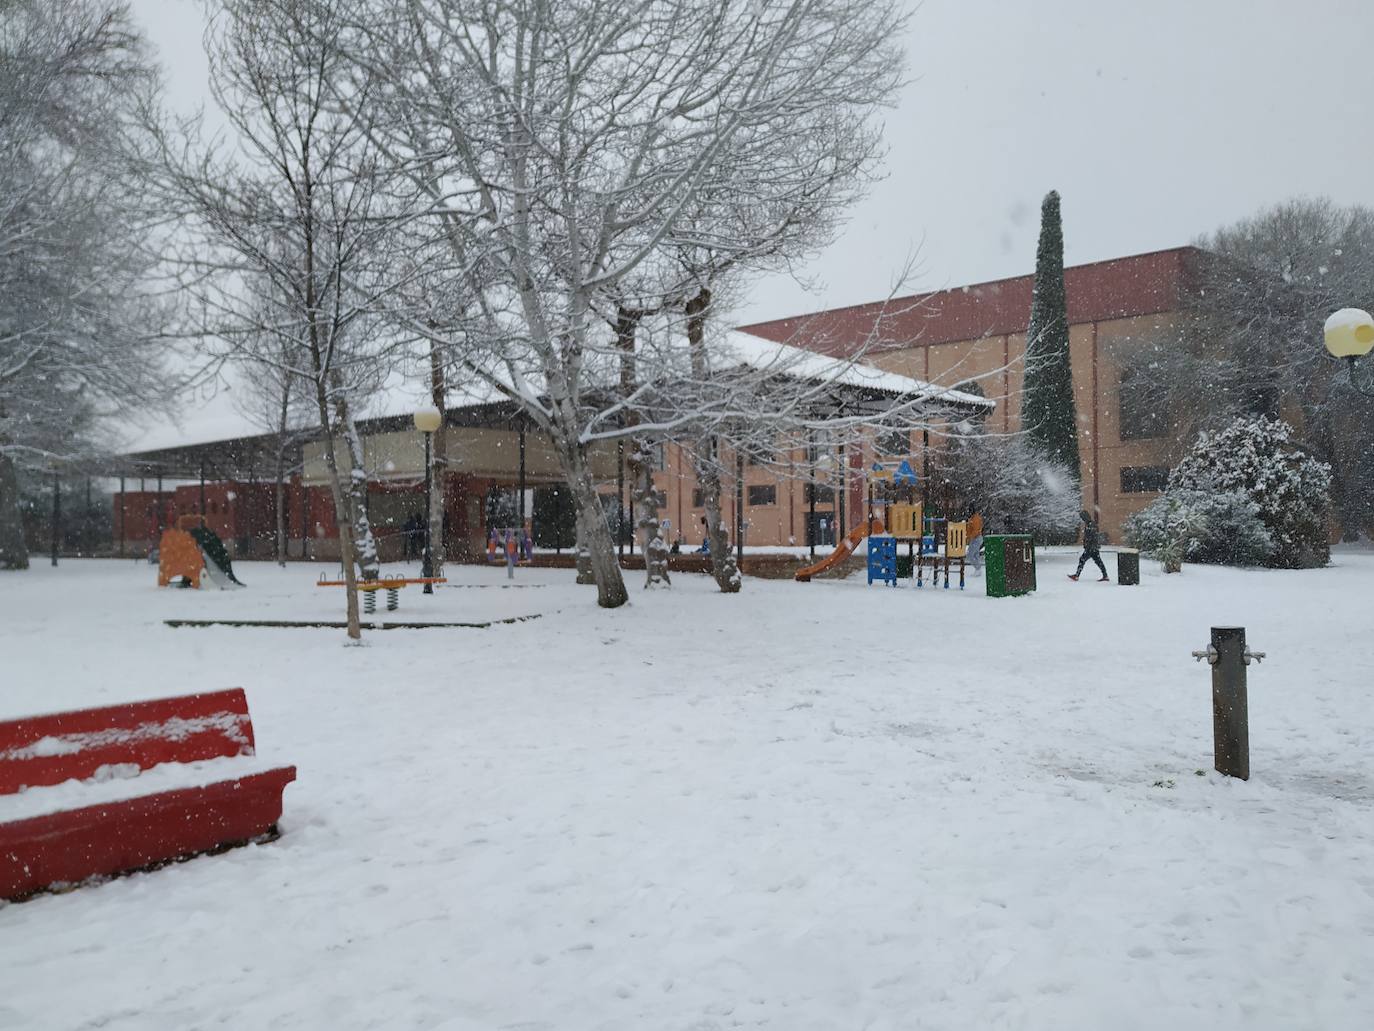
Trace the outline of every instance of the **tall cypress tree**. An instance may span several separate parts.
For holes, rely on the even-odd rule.
[[[1048,454],[1066,466],[1081,483],[1081,474],[1070,358],[1069,331],[1064,275],[1063,240],[1059,194],[1053,190],[1044,197],[1031,312],[1027,335],[1022,421],[1029,438]]]

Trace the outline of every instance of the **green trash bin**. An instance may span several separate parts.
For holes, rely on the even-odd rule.
[[[1035,554],[1032,537],[1028,535],[989,535],[984,538],[985,575],[986,593],[988,597],[1006,597],[1023,595],[1036,590]]]

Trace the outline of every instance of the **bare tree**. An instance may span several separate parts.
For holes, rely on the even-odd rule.
[[[892,96],[903,63],[895,38],[902,19],[890,0],[796,0],[774,4],[731,0],[608,0],[570,5],[546,0],[408,0],[392,15],[378,7],[371,12],[369,46],[358,52],[359,67],[371,78],[386,80],[389,117],[377,120],[379,144],[432,198],[435,234],[472,303],[447,323],[464,329],[463,372],[518,402],[531,421],[549,435],[572,494],[603,607],[620,606],[627,598],[589,461],[590,423],[615,404],[615,366],[624,353],[607,324],[629,292],[622,288],[669,249],[671,236],[699,198],[749,189],[738,177],[764,151],[782,163],[769,171],[776,182],[807,173],[819,124],[869,125],[875,108]],[[676,277],[653,288],[635,283],[635,293],[681,297]],[[635,429],[622,419],[616,435],[631,436]]]
[[[45,471],[99,452],[101,417],[163,404],[167,388],[157,335],[168,305],[147,289],[148,264],[133,245],[153,220],[144,195],[132,184],[128,157],[136,135],[131,118],[137,99],[153,86],[156,78],[124,4],[99,0],[3,0],[0,4],[0,298],[0,569],[23,569],[29,564],[18,513],[19,473]]]
[[[241,356],[237,362],[246,388],[234,394],[243,414],[273,438],[273,474],[276,558],[279,566],[285,567],[288,556],[287,498],[286,489],[289,475],[302,471],[303,462],[292,462],[292,456],[302,455],[302,445],[316,433],[310,427],[318,422],[311,409],[311,381],[299,374],[299,341],[273,332],[265,332],[258,341],[249,336],[242,338]],[[261,324],[271,326],[274,322],[270,308],[261,315]]]
[[[236,134],[236,153],[225,146],[181,146],[163,134],[154,175],[183,220],[187,241],[180,255],[183,281],[204,312],[202,330],[226,356],[274,366],[279,375],[306,383],[323,438],[346,584],[349,637],[360,638],[356,581],[377,577],[378,557],[366,512],[362,442],[355,423],[355,399],[377,388],[401,342],[379,315],[395,284],[391,245],[410,210],[406,197],[394,194],[367,145],[369,127],[360,118],[375,108],[360,97],[341,98],[335,90],[349,80],[340,64],[361,5],[353,0],[224,0],[207,36],[212,92]],[[184,127],[194,141],[194,126]]]
[[[1288,404],[1301,413],[1300,439],[1315,455],[1332,466],[1336,511],[1349,537],[1374,523],[1374,450],[1367,445],[1374,427],[1374,405],[1351,388],[1343,368],[1323,350],[1322,327],[1326,316],[1341,306],[1374,307],[1374,211],[1360,207],[1341,207],[1324,198],[1286,201],[1199,240],[1205,252],[1195,268],[1185,316],[1177,327],[1141,344],[1128,360],[1122,402],[1142,408],[1155,419],[1160,431],[1186,443],[1200,430],[1220,428],[1241,416],[1278,416]]]

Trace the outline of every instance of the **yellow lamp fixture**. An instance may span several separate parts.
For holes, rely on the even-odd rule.
[[[414,414],[414,424],[419,431],[427,434],[435,432],[441,426],[442,416],[439,410],[434,407],[425,407],[417,410]]]
[[[1374,347],[1374,318],[1369,312],[1354,308],[1345,308],[1335,312],[1327,318],[1324,328],[1326,349],[1335,357],[1350,359],[1366,356]]]

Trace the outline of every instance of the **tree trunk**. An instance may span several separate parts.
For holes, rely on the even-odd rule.
[[[275,473],[274,495],[276,522],[276,544],[277,562],[280,567],[285,568],[287,556],[287,538],[284,469],[285,464],[284,447],[278,451]]]
[[[570,489],[581,513],[585,528],[588,559],[598,592],[598,605],[604,608],[617,608],[629,600],[615,550],[614,542],[598,495],[589,477],[571,477]]]
[[[292,381],[288,378],[282,382],[281,401],[278,411],[274,497],[276,521],[276,549],[278,566],[285,568],[287,556],[287,536],[285,496],[285,487],[284,483]]]
[[[716,442],[708,438],[699,441],[696,450],[696,470],[699,487],[702,491],[713,576],[722,593],[738,593],[742,584],[735,557],[730,547],[729,531],[723,519],[721,499],[722,493]]]
[[[321,385],[319,389],[319,403],[325,436],[324,448],[340,548],[340,559],[345,582],[347,634],[352,640],[361,640],[361,631],[358,598],[355,547],[351,529],[349,504],[338,466],[337,455],[341,442],[333,432],[325,391]]]
[[[658,508],[658,495],[653,482],[653,446],[646,438],[637,437],[632,440],[629,456],[632,502],[646,566],[646,588],[659,583],[671,585],[668,569],[669,548],[662,536]]]
[[[598,605],[605,608],[619,607],[629,600],[616,553],[614,541],[581,444],[576,441],[559,440],[555,435],[556,449],[578,514],[579,562],[584,548],[598,594]]]
[[[376,542],[372,532],[367,511],[367,481],[362,444],[345,391],[335,382],[333,396],[336,428],[344,446],[349,466],[347,499],[357,564],[363,581],[376,581],[380,575],[380,566]]]
[[[742,583],[734,558],[729,549],[728,531],[723,522],[721,511],[721,488],[716,441],[708,436],[697,440],[695,451],[695,469],[705,511],[707,539],[710,543],[713,575],[722,593],[736,593],[741,589]],[[709,372],[704,343],[704,334],[711,301],[710,289],[704,287],[685,304],[686,327],[693,374],[699,381],[704,381]]]
[[[322,329],[319,314],[315,265],[313,207],[308,207],[304,227],[304,271],[306,282],[306,310],[308,327],[308,342],[317,411],[324,437],[324,450],[337,526],[346,597],[347,636],[354,641],[361,641],[357,570],[362,563],[353,534],[349,506],[349,492],[345,491],[339,468],[340,430],[350,434],[352,441],[344,442],[349,454],[354,453],[351,444],[357,437],[338,371],[326,362]],[[357,471],[361,471],[361,445],[357,449]],[[340,418],[336,421],[331,410],[331,401]]]
[[[670,584],[667,567],[667,546],[662,543],[658,513],[657,495],[654,489],[652,463],[652,445],[644,436],[632,437],[626,454],[630,482],[631,506],[635,527],[639,530],[646,571],[646,588],[657,583]],[[621,351],[620,385],[623,398],[628,402],[636,388],[636,332],[644,312],[621,305],[618,310],[616,328],[618,345]],[[631,408],[625,419],[625,426],[633,427],[639,424],[638,413]]]
[[[445,488],[447,464],[445,411],[446,391],[443,366],[437,344],[431,343],[430,353],[431,371],[431,397],[433,406],[442,414],[439,428],[432,436],[431,462],[427,473],[431,486],[429,511],[426,515],[428,522],[431,553],[432,575],[436,577],[441,576],[446,554],[444,534]]]
[[[1304,416],[1315,457],[1327,463],[1331,470],[1331,496],[1334,513],[1341,530],[1341,539],[1346,542],[1357,542],[1368,521],[1368,500],[1361,489],[1359,473],[1359,457],[1365,446],[1364,434],[1358,432],[1337,434],[1329,411],[1305,406]]]
[[[590,555],[590,547],[587,542],[581,507],[574,500],[575,512],[575,529],[576,533],[575,554],[576,583],[580,585],[593,585],[597,583],[592,570]]]
[[[339,539],[340,559],[345,583],[347,636],[354,641],[361,641],[361,630],[357,587],[356,558],[347,497],[341,480],[338,463],[339,440],[334,430],[330,409],[329,393],[321,373],[320,349],[312,340],[311,354],[315,375],[314,379],[317,410],[324,436],[324,452]]]
[[[330,460],[330,483],[340,544],[340,553],[345,583],[347,634],[352,640],[361,640],[361,631],[356,568],[356,551],[351,526],[348,520],[349,508],[347,497],[336,462]],[[326,451],[332,453],[339,442],[336,437],[330,436],[326,442]]]
[[[23,570],[29,568],[29,557],[25,540],[19,502],[17,475],[12,459],[0,450],[0,570]]]

